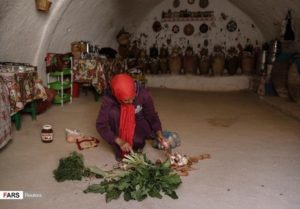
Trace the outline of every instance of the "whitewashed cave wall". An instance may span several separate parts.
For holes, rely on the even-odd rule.
[[[52,5],[48,13],[38,12],[35,8],[35,0],[0,0],[0,61],[24,62],[39,66],[38,67],[40,77],[44,78],[44,58],[47,52],[55,52],[62,53],[68,51],[71,42],[78,40],[88,40],[101,46],[109,46],[116,47],[115,37],[123,25],[128,31],[133,32],[137,31],[136,34],[149,31],[150,36],[149,43],[156,38],[152,30],[152,25],[155,17],[160,18],[162,10],[172,9],[172,0],[72,0],[52,0]],[[284,1],[276,0],[252,1],[234,0],[227,0],[233,3],[231,4],[226,1],[216,0],[210,0],[210,5],[206,10],[214,9],[216,18],[219,18],[222,12],[235,19],[240,27],[245,26],[241,31],[248,36],[247,28],[253,20],[263,34],[267,41],[278,37],[278,25],[285,16],[288,8],[293,9],[294,20],[296,25],[297,37],[299,43],[300,1],[296,0],[288,0]],[[224,27],[226,21],[219,21],[217,27],[213,29],[207,36],[209,37],[218,32],[217,28]],[[180,0],[181,6],[177,9],[189,9],[194,10],[192,6],[187,4],[185,0]],[[189,37],[195,41],[195,44],[203,41],[204,37],[194,34],[195,38]],[[256,31],[251,40],[256,40],[255,36],[260,40],[264,39],[259,33],[259,31],[256,26]],[[195,5],[200,1],[196,0],[194,5],[198,9],[200,8]],[[198,27],[194,27],[198,33]],[[236,6],[242,10],[237,9]],[[246,16],[249,15],[251,19]]]
[[[242,10],[244,13],[249,15],[255,22],[262,31],[266,40],[278,39],[280,35],[281,31],[281,26],[282,22],[286,16],[288,10],[291,10],[292,16],[292,22],[295,27],[296,37],[295,44],[296,49],[300,50],[300,0],[283,0],[285,1],[277,0],[250,1],[236,0],[229,0],[233,4]]]
[[[1,47],[0,54],[0,61],[28,63],[38,66],[38,76],[45,81],[45,73],[44,58],[47,52],[52,35],[56,28],[56,26],[65,10],[72,0],[52,0],[52,5],[50,11],[46,13],[37,11],[36,8],[35,1],[31,0],[2,0],[0,7],[0,43]]]
[[[70,51],[70,42],[83,40],[88,41],[101,47],[117,47],[116,36],[120,29],[125,26],[136,27],[141,24],[141,22],[146,15],[151,11],[160,0],[153,0],[149,1],[141,0],[90,0],[86,1],[78,0],[72,0],[72,2],[63,14],[61,19],[58,23],[56,29],[52,35],[49,47],[49,51],[57,52],[61,53]]]
[[[265,40],[260,30],[250,17],[249,17],[238,8],[236,7],[230,2],[226,0],[210,0],[207,8],[203,9],[199,7],[199,2],[197,1],[193,4],[188,4],[187,1],[180,1],[180,6],[176,8],[173,7],[173,0],[167,0],[157,5],[148,16],[146,16],[139,28],[128,27],[129,32],[135,31],[133,40],[141,38],[142,46],[149,48],[156,41],[159,47],[163,44],[167,45],[166,39],[171,39],[172,41],[169,46],[171,49],[173,45],[178,45],[183,48],[187,46],[188,41],[197,53],[198,46],[203,46],[203,42],[206,38],[209,42],[209,48],[211,53],[214,45],[223,45],[226,50],[231,46],[235,46],[239,43],[244,46],[247,42],[256,45],[260,46]],[[185,10],[192,11],[213,11],[215,19],[214,21],[209,20],[205,21],[201,20],[193,21],[181,21],[163,22],[161,17],[163,11],[167,12],[170,8],[172,12],[175,11]],[[183,30],[185,25],[189,23],[192,24],[195,30],[193,34],[189,36],[185,35]],[[230,20],[234,20],[237,24],[238,27],[236,31],[230,32],[226,29],[226,25]],[[161,22],[162,30],[158,32],[154,32],[152,28],[154,21],[158,21]],[[206,33],[202,33],[199,31],[199,27],[202,23],[206,23],[209,27],[209,31]],[[171,28],[175,25],[178,25],[180,29],[179,33],[174,33]],[[222,19],[222,12],[227,17]],[[146,34],[146,37],[140,34]]]

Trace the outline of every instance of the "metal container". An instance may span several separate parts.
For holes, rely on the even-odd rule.
[[[280,51],[280,49],[279,45],[280,45],[278,40],[274,40],[273,42],[272,40],[270,47],[267,60],[267,64],[271,64],[275,62],[276,56]]]
[[[264,74],[266,66],[266,62],[267,52],[266,50],[263,50],[259,52],[257,56],[257,60],[256,65],[257,72],[256,73],[260,75]]]

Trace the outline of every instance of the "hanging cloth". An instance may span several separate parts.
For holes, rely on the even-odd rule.
[[[288,40],[293,41],[295,40],[295,33],[293,27],[291,14],[291,10],[289,10],[287,15],[286,18],[286,22],[284,34],[284,40]]]

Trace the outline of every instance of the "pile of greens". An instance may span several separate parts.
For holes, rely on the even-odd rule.
[[[62,182],[66,180],[81,180],[83,175],[84,175],[85,168],[83,158],[83,156],[75,151],[65,158],[61,158],[59,162],[59,165],[57,169],[53,171],[54,177],[58,182]]]
[[[148,160],[144,154],[132,153],[124,158],[122,162],[124,167],[128,169],[116,169],[108,172],[104,172],[98,168],[92,167],[90,168],[91,172],[104,176],[104,180],[99,184],[90,185],[84,192],[89,193],[87,192],[106,194],[106,202],[119,198],[123,192],[124,200],[128,201],[131,200],[143,201],[147,196],[158,198],[162,198],[161,192],[175,199],[179,198],[174,190],[182,183],[180,177],[171,167],[170,161],[168,160],[163,163],[155,164]]]
[[[96,193],[105,194],[106,202],[109,202],[114,199],[118,199],[123,193],[124,201],[134,200],[141,201],[148,197],[148,196],[161,199],[162,197],[162,192],[174,199],[179,198],[174,190],[181,184],[180,176],[171,167],[169,159],[162,163],[153,163],[145,157],[147,155],[136,153],[132,153],[126,156],[119,167],[109,171],[104,171],[99,168],[94,166],[85,168],[82,155],[76,152],[72,152],[69,157],[60,159],[58,168],[53,171],[55,179],[59,182],[67,180],[81,180],[83,176],[92,176],[101,177],[104,179],[98,184],[92,184],[83,192],[88,193]]]

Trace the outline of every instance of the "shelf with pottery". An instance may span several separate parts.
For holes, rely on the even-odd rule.
[[[187,11],[189,10],[173,11],[169,10],[166,12],[162,11],[162,16],[161,21],[163,22],[182,21],[212,21],[215,19],[214,12],[212,11]]]

